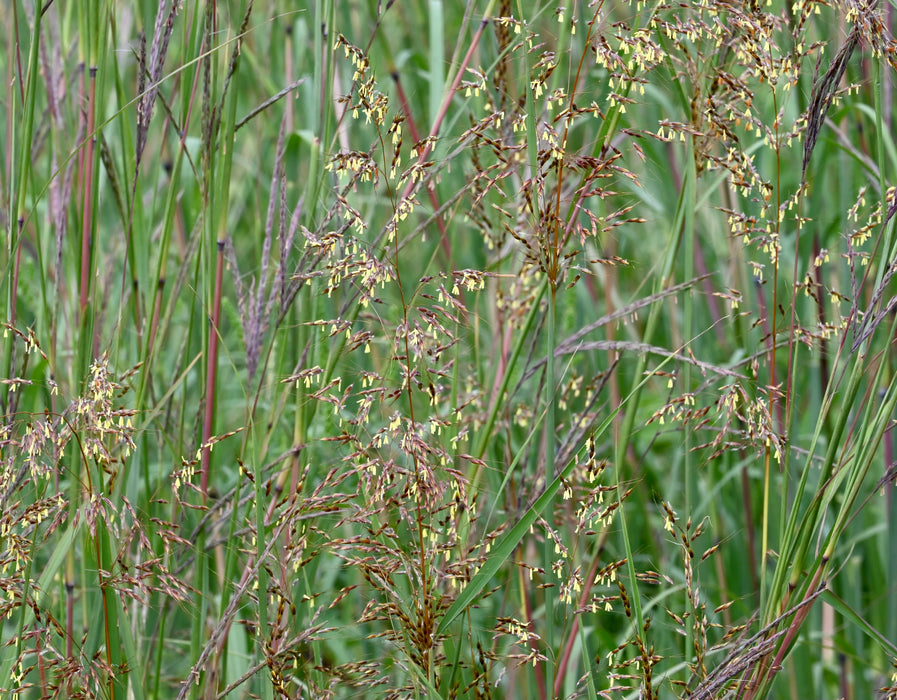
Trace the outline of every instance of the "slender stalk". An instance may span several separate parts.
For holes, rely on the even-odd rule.
[[[7,127],[10,140],[7,145],[19,144],[18,167],[14,170],[10,167],[9,177],[10,194],[13,205],[10,209],[16,213],[15,217],[7,217],[7,243],[3,264],[2,285],[6,316],[11,324],[16,324],[18,292],[16,283],[19,275],[7,273],[18,267],[20,239],[25,225],[28,208],[27,197],[27,186],[31,179],[32,154],[31,147],[33,137],[36,95],[39,83],[38,59],[41,38],[42,14],[37,11],[31,32],[27,75],[18,75],[18,81],[22,86],[21,103],[11,91]],[[4,377],[12,377],[13,337],[5,333],[2,339],[2,355],[0,371]],[[1,384],[0,389],[0,409],[6,417],[9,411],[9,385]],[[21,131],[16,130],[17,118],[21,118]],[[15,155],[11,148],[9,154],[10,166]]]
[[[214,303],[210,319],[209,346],[206,368],[206,392],[203,421],[201,479],[200,491],[204,500],[208,498],[208,492],[211,464],[211,440],[213,433],[216,399],[218,348],[220,334],[222,285],[224,266],[224,240],[219,240],[217,244],[218,251],[215,278],[215,286]]]

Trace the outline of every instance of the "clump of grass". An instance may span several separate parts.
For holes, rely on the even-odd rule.
[[[492,0],[458,9],[439,3],[357,9],[327,1],[279,15],[273,5],[104,4],[92,1],[72,6],[14,4],[7,37],[4,299],[0,445],[0,630],[0,686],[10,697],[560,697],[733,698],[897,695],[893,682],[897,540],[893,536],[893,215],[890,9],[869,3],[771,2],[528,4]]]

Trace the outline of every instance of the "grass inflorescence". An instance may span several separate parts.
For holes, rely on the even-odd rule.
[[[628,698],[897,697],[897,519],[894,446],[895,218],[892,7],[872,0],[665,3],[634,1],[414,3],[86,2],[13,3],[3,9],[6,76],[0,375],[0,695],[12,698]]]

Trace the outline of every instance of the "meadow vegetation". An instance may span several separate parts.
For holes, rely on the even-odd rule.
[[[1,8],[4,76],[0,277],[0,691],[3,698],[205,699],[232,698],[897,698],[897,519],[895,454],[897,258],[892,3],[870,0],[514,1],[236,0],[232,2],[14,0]]]

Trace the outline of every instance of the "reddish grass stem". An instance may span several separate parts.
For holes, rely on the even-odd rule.
[[[450,88],[447,92],[439,112],[435,118],[428,138],[418,157],[418,164],[423,164],[430,153],[453,98],[459,87],[464,73],[471,60],[486,27],[490,22],[491,9],[493,2],[490,2],[467,51],[455,75]],[[415,181],[412,177],[401,196],[401,200],[406,200],[415,187]]]

